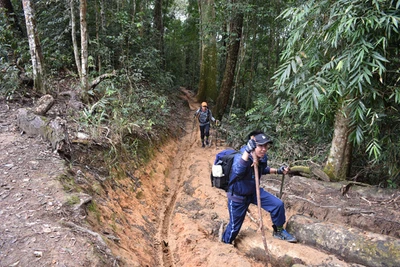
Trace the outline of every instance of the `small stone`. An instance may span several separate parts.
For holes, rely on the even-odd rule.
[[[40,251],[34,251],[35,258],[36,257],[42,257],[43,253]]]
[[[10,169],[15,165],[12,163],[9,164],[5,164],[4,166]]]

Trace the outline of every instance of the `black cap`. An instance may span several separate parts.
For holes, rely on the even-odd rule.
[[[263,133],[255,135],[255,138],[254,136],[257,145],[263,145],[269,143],[273,144],[272,143],[274,142]]]

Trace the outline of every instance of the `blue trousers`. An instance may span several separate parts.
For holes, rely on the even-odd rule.
[[[241,228],[245,218],[247,210],[250,204],[254,204],[257,205],[257,198],[256,194],[244,197],[240,196],[228,197],[228,207],[230,218],[229,224],[228,224],[224,233],[223,232],[222,242],[230,244],[237,236]],[[261,208],[269,212],[271,217],[272,223],[277,226],[283,226],[286,220],[285,213],[284,203],[280,199],[273,195],[267,192],[262,188],[260,188],[260,192]]]

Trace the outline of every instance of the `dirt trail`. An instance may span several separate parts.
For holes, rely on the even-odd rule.
[[[0,136],[0,241],[0,266],[97,266],[101,261],[95,253],[95,244],[81,232],[73,231],[68,227],[63,226],[62,222],[66,217],[67,213],[64,204],[71,200],[73,195],[65,192],[59,180],[65,169],[64,162],[57,154],[52,153],[50,146],[38,138],[32,138],[26,135],[22,135],[15,126],[15,112],[19,105],[12,107],[0,101],[0,121],[1,125]],[[78,201],[79,197],[75,196]]]
[[[162,250],[163,266],[265,266],[265,254],[261,234],[258,229],[256,206],[252,206],[250,210],[251,215],[247,217],[234,246],[218,242],[218,232],[221,222],[228,222],[228,216],[226,197],[224,192],[210,186],[209,172],[216,153],[224,149],[222,146],[217,149],[215,145],[205,148],[201,148],[198,126],[193,127],[192,115],[199,105],[193,102],[190,92],[185,91],[187,95],[191,110],[187,117],[186,130],[187,134],[181,138],[178,144],[178,149],[169,178],[172,190],[170,198],[163,214],[161,240],[164,245]],[[270,227],[271,223],[269,214],[264,212],[263,218],[267,243],[271,252],[275,259],[283,259],[288,256],[295,259],[299,263],[303,263],[308,266],[351,266],[336,257],[301,244],[292,244],[272,238]],[[215,135],[215,131],[211,130],[211,135]],[[288,219],[292,214],[287,214]]]

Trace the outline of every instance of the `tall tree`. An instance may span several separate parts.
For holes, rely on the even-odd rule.
[[[82,79],[82,67],[81,63],[80,56],[77,39],[76,38],[76,33],[75,10],[74,8],[75,4],[75,0],[70,0],[70,8],[71,32],[73,47],[75,62],[80,79]]]
[[[24,10],[28,39],[29,43],[32,66],[33,77],[34,83],[34,87],[37,92],[44,94],[46,93],[44,78],[45,74],[44,75],[43,57],[40,43],[39,38],[36,27],[36,23],[34,7],[33,3],[29,0],[22,0]]]
[[[100,33],[103,29],[103,23],[102,18],[104,17],[100,14],[102,13],[104,8],[104,4],[102,0],[100,2],[100,6],[98,6],[98,2],[96,0],[95,3],[95,14],[96,28],[95,26],[96,32],[96,38],[97,50],[99,51],[101,50]],[[97,69],[100,74],[102,72],[102,68],[101,55],[100,53],[97,53]]]
[[[88,42],[87,23],[86,19],[87,11],[87,1],[85,0],[80,0],[80,21],[81,43],[81,72],[82,70],[81,82],[83,97],[84,100],[87,101],[87,92],[89,88],[88,77]]]
[[[161,57],[163,58],[164,56],[164,30],[162,9],[163,5],[163,0],[155,0],[154,15],[154,27],[156,30],[157,37],[158,41],[158,45],[156,46],[160,52]]]
[[[200,56],[200,71],[199,86],[197,96],[198,101],[205,101],[209,99],[215,100],[217,96],[217,87],[216,83],[217,77],[217,58],[216,35],[214,28],[215,21],[215,17],[214,0],[199,0],[199,4],[200,18],[201,20],[200,25],[201,29],[200,34],[200,49],[201,47]]]
[[[234,5],[240,1],[236,0],[232,0],[231,4],[232,8],[232,15],[230,25],[230,29],[229,40],[226,64],[222,82],[219,94],[217,99],[215,109],[214,107],[214,112],[217,118],[221,119],[223,115],[228,104],[231,91],[233,84],[236,66],[237,62],[241,39],[242,30],[243,22],[243,11]]]

